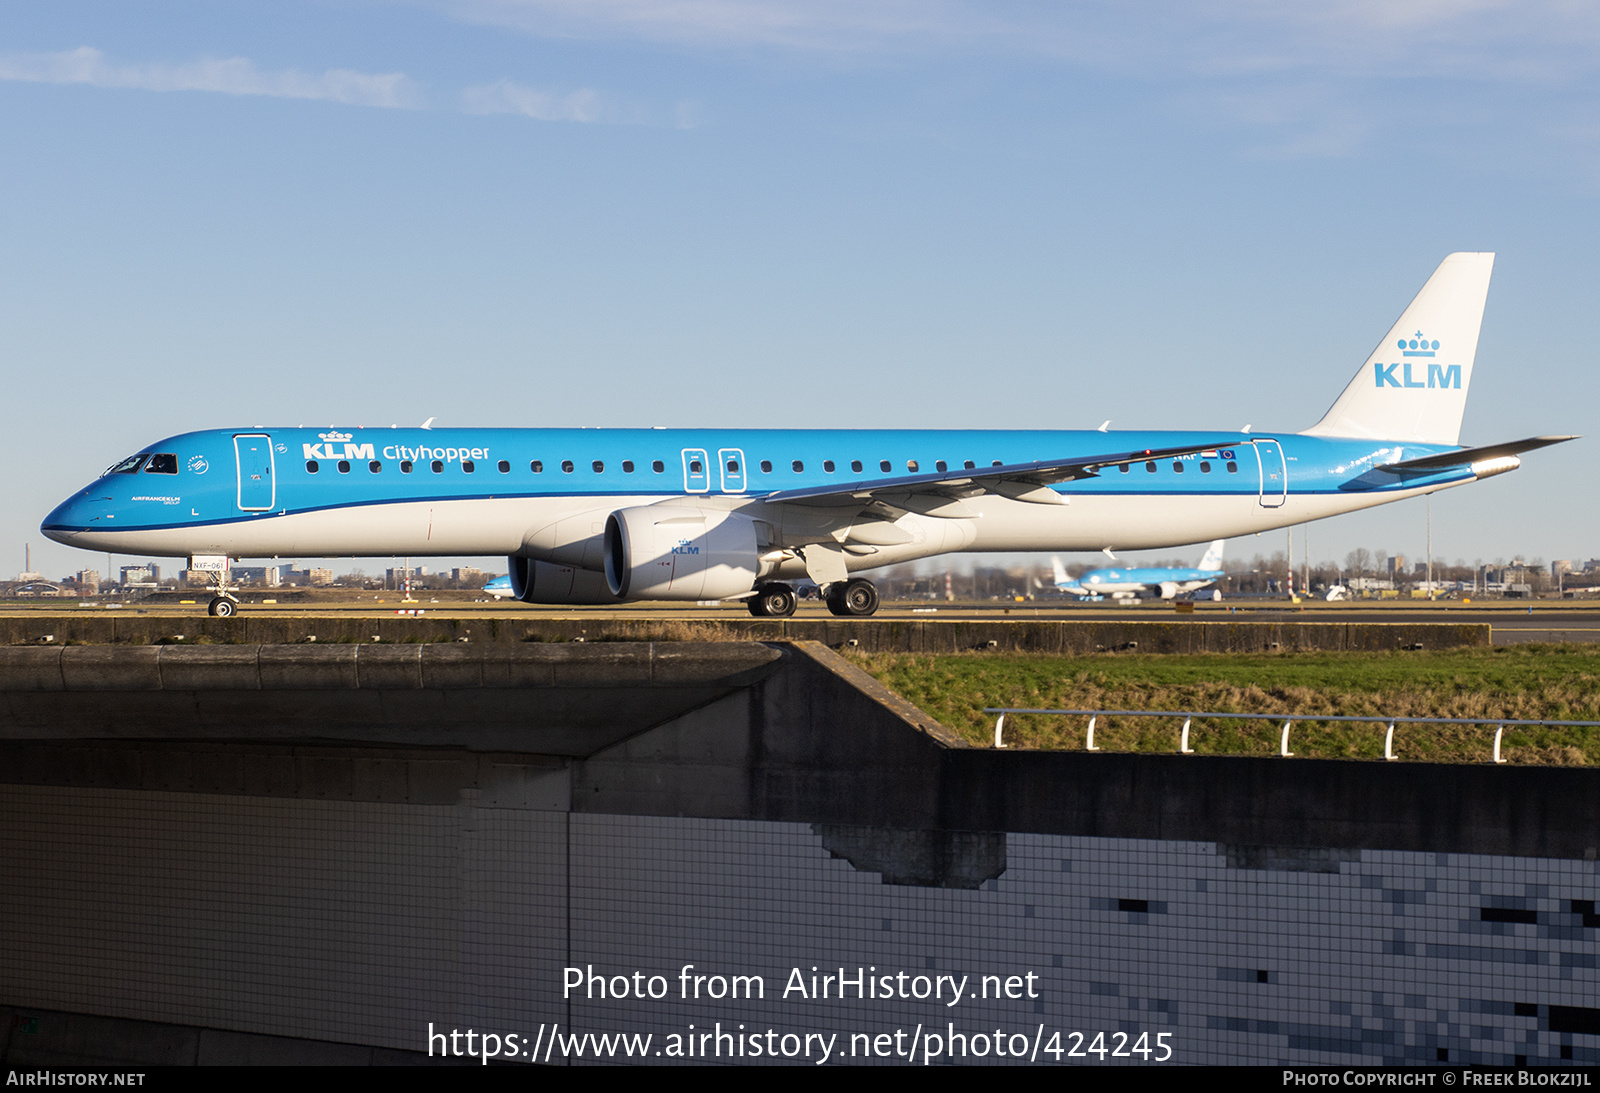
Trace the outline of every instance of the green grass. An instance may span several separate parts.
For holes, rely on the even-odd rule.
[[[983,653],[940,655],[852,654],[852,659],[882,682],[975,744],[992,746],[995,715],[981,713],[983,707],[1219,711],[1249,713],[1600,720],[1600,645],[1524,645],[1505,648],[1381,653],[1311,653],[1168,655],[1106,654],[1084,657]],[[1550,728],[1531,726],[1506,729],[1501,756],[1514,764],[1577,765],[1600,760],[1600,728]],[[1400,725],[1395,732],[1395,753],[1402,759],[1447,762],[1482,762],[1491,759],[1494,727]],[[1306,723],[1293,727],[1290,749],[1298,756],[1381,759],[1385,726]],[[1200,721],[1191,728],[1190,746],[1201,754],[1276,755],[1281,722]],[[1101,718],[1096,727],[1096,745],[1106,751],[1175,752],[1181,722],[1149,718]],[[1086,719],[1021,714],[1007,719],[1006,744],[1023,748],[1076,749],[1083,747]]]

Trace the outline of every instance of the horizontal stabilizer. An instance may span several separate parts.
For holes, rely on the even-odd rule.
[[[1379,466],[1375,470],[1398,473],[1421,471],[1434,471],[1460,466],[1465,466],[1491,459],[1514,455],[1579,438],[1574,435],[1542,436],[1487,446],[1437,454]]]

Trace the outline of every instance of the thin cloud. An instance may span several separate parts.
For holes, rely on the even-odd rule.
[[[492,84],[467,89],[462,94],[462,108],[470,114],[515,114],[539,120],[593,123],[616,119],[613,112],[609,112],[598,93],[588,88],[565,93],[546,92],[506,80],[501,80]]]
[[[418,106],[420,98],[414,83],[402,73],[369,74],[343,69],[331,69],[317,75],[293,70],[265,71],[247,58],[207,59],[181,64],[114,64],[100,50],[85,46],[70,51],[36,54],[16,54],[0,57],[0,80],[160,91],[192,91],[326,101],[371,107],[406,108]]]

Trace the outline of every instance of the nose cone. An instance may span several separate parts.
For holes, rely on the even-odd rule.
[[[82,534],[89,530],[92,514],[87,511],[88,502],[84,491],[78,491],[51,511],[42,522],[40,530],[48,539],[71,546],[79,546]]]

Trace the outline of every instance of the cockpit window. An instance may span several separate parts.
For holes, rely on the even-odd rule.
[[[107,469],[106,474],[128,473],[129,474],[137,472],[148,456],[148,453],[142,453],[130,457]]]
[[[176,454],[168,453],[157,453],[151,455],[145,469],[145,473],[178,474],[178,463]]]

